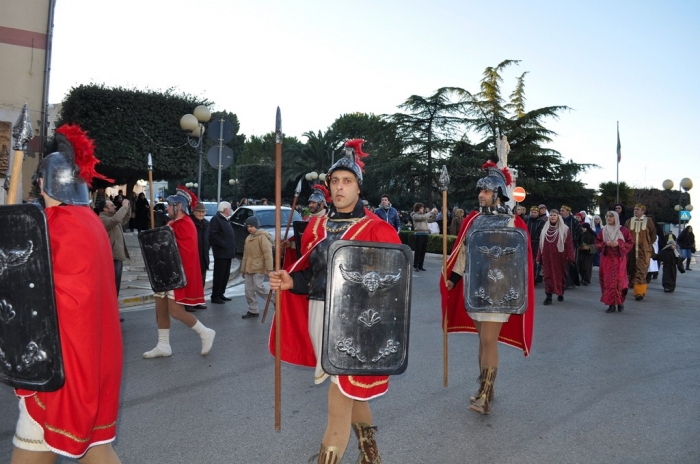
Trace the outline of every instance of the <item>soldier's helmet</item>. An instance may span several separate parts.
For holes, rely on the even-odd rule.
[[[353,173],[357,179],[359,185],[362,185],[364,164],[361,160],[369,155],[362,151],[362,145],[365,141],[361,139],[354,139],[346,142],[345,146],[343,149],[343,157],[339,160],[327,171],[326,182],[329,183],[333,172],[339,169],[347,170]]]
[[[89,187],[91,187],[93,178],[98,178],[108,181],[112,180],[96,172],[94,168],[99,161],[94,157],[94,142],[78,125],[66,124],[56,129],[56,138],[57,150],[44,157],[38,168],[35,181],[38,185],[38,178],[43,179],[43,191],[50,197],[60,202],[71,205],[90,205]]]
[[[507,185],[511,185],[512,178],[507,168],[500,169],[493,161],[489,160],[483,165],[483,169],[487,172],[487,176],[480,179],[476,185],[477,191],[485,190],[492,191],[503,203],[510,201],[507,193]]]

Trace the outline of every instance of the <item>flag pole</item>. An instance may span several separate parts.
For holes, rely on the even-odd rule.
[[[619,121],[617,121],[617,157],[616,170],[617,174],[616,181],[617,188],[616,189],[616,203],[620,203],[619,186],[619,165],[621,158],[621,149],[619,133]]]

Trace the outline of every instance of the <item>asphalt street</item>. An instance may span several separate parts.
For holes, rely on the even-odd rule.
[[[544,289],[537,286],[534,342],[531,356],[525,358],[520,351],[502,345],[492,413],[485,417],[467,410],[469,395],[477,390],[477,336],[458,333],[449,337],[449,386],[444,388],[438,281],[442,257],[429,254],[425,272],[414,272],[408,370],[392,379],[388,394],[371,402],[383,463],[699,463],[700,459],[700,310],[699,298],[700,268],[679,276],[676,293],[664,294],[660,278],[651,282],[647,298],[640,303],[629,299],[623,313],[605,314],[598,284],[566,291],[565,301],[543,307]],[[140,355],[155,346],[157,335],[152,304],[133,306],[123,313],[124,369],[116,450],[124,463],[281,463],[304,464],[317,453],[325,424],[327,385],[313,386],[313,371],[286,365],[282,366],[282,429],[274,430],[274,360],[267,348],[271,317],[262,325],[259,319],[241,320],[246,308],[242,285],[230,287],[227,293],[234,300],[224,305],[209,304],[195,315],[218,333],[211,354],[200,357],[200,340],[194,332],[174,320],[171,332],[172,357],[146,360]],[[0,386],[0,455],[9,460],[18,404],[10,387]],[[357,456],[356,441],[352,436],[343,463],[354,463]]]

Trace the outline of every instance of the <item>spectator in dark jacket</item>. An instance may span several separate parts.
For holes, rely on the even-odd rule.
[[[206,212],[206,208],[203,203],[199,202],[195,208],[192,217],[193,222],[197,230],[198,238],[198,244],[202,282],[203,288],[206,281],[206,273],[209,267],[210,262],[209,255],[210,244],[209,241],[209,221],[205,219]],[[197,309],[206,309],[206,305],[202,304],[194,306],[185,306],[185,310],[189,312],[193,312]]]
[[[392,207],[389,197],[387,194],[381,195],[381,202],[379,207],[374,211],[380,218],[388,223],[397,230],[397,234],[401,229],[401,221],[398,213],[396,209]]]
[[[232,226],[228,220],[231,215],[231,203],[224,201],[218,204],[217,210],[217,214],[212,217],[209,227],[209,240],[213,251],[214,261],[211,301],[216,304],[223,304],[231,299],[224,295],[230,275],[231,262],[236,253],[234,232]]]

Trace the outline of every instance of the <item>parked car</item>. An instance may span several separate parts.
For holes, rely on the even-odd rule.
[[[266,230],[270,234],[274,241],[276,235],[275,218],[275,211],[276,207],[271,205],[245,205],[237,208],[229,219],[233,227],[235,235],[237,253],[242,254],[247,236],[249,235],[245,226],[246,219],[252,216],[256,216],[260,223],[260,229]],[[284,239],[293,235],[293,230],[291,226],[287,236],[283,236],[292,210],[288,207],[281,207],[281,233]],[[292,221],[302,221],[302,217],[298,212],[293,211]]]

